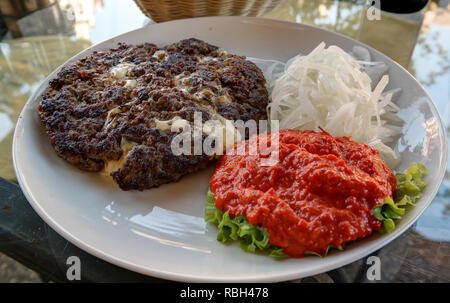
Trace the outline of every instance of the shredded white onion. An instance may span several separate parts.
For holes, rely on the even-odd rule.
[[[271,93],[271,102],[268,107],[268,111],[270,120],[279,120],[281,130],[285,128],[302,130],[309,129],[316,130],[321,127],[334,136],[348,136],[354,141],[366,143],[377,149],[390,167],[395,167],[398,160],[398,153],[385,143],[392,142],[394,137],[400,135],[402,127],[398,125],[399,119],[395,113],[399,108],[393,103],[400,93],[398,89],[383,93],[388,84],[387,65],[382,62],[370,62],[370,53],[362,47],[355,47],[353,56],[336,46],[327,47],[323,41],[308,55],[298,55],[288,61],[285,66],[284,73],[280,73],[280,61],[267,61],[266,66],[262,69],[266,77],[268,89]],[[263,62],[254,62],[260,66]],[[273,70],[278,70],[275,76]],[[355,57],[360,59],[365,61],[358,61]]]

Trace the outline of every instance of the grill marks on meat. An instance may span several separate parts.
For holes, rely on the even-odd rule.
[[[212,159],[208,155],[176,156],[171,152],[170,143],[176,134],[158,129],[155,125],[154,120],[169,120],[177,116],[193,123],[195,112],[202,112],[203,121],[211,119],[216,115],[232,120],[266,119],[266,107],[268,103],[268,94],[265,88],[265,80],[260,70],[244,57],[228,54],[217,47],[196,39],[187,39],[163,48],[147,43],[136,46],[121,44],[115,49],[96,52],[64,67],[51,82],[41,98],[38,108],[41,122],[56,153],[65,160],[83,170],[95,172],[102,171],[107,163],[116,163],[118,168],[110,174],[123,190],[135,189],[142,190],[177,180],[182,176],[205,167]],[[112,69],[124,66],[122,78],[119,72],[113,74]],[[123,149],[124,141],[129,148]]]

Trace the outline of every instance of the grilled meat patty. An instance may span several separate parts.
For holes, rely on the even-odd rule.
[[[54,149],[59,156],[82,170],[94,172],[106,171],[123,190],[137,189],[142,190],[177,180],[182,176],[201,169],[214,159],[209,155],[175,155],[171,149],[171,142],[178,133],[172,131],[159,122],[178,120],[193,124],[195,112],[201,112],[203,122],[212,119],[233,120],[266,119],[266,107],[268,103],[268,96],[263,75],[256,65],[241,56],[227,54],[224,50],[197,39],[187,39],[162,48],[150,43],[134,46],[120,43],[116,49],[96,52],[62,68],[42,96],[38,107],[40,120]]]

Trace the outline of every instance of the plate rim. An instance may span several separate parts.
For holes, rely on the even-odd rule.
[[[47,224],[61,236],[74,245],[88,253],[115,265],[135,272],[154,277],[173,281],[194,282],[275,282],[292,280],[301,277],[313,275],[329,271],[357,261],[365,257],[371,253],[387,245],[408,230],[418,219],[429,206],[434,199],[444,178],[446,165],[448,160],[448,148],[444,148],[443,154],[440,160],[440,166],[445,168],[440,170],[437,183],[430,193],[431,198],[421,210],[405,224],[383,242],[370,244],[362,248],[356,257],[349,257],[343,260],[337,260],[320,267],[299,273],[294,271],[287,273],[272,274],[267,276],[261,274],[230,277],[214,276],[216,277],[178,273],[144,267],[102,251],[76,237],[50,217],[34,196],[21,172],[17,151],[19,133],[23,128],[23,118],[32,101],[36,99],[45,87],[44,84],[64,66],[82,54],[88,52],[93,48],[108,42],[120,40],[120,38],[159,24],[174,23],[197,22],[197,20],[235,19],[236,23],[246,20],[255,20],[259,22],[268,22],[279,23],[305,29],[322,31],[337,36],[354,44],[363,46],[392,64],[396,65],[413,80],[429,99],[432,109],[438,119],[439,127],[443,133],[443,145],[448,147],[446,128],[439,111],[436,105],[426,89],[402,66],[379,51],[361,42],[337,32],[311,25],[269,18],[241,16],[212,16],[186,19],[182,19],[153,24],[148,24],[142,27],[110,38],[94,44],[71,57],[51,72],[39,85],[24,105],[18,118],[14,132],[12,146],[12,154],[14,170],[20,187],[28,202],[43,220]]]

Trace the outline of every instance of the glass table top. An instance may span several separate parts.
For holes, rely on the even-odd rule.
[[[58,1],[45,1],[46,7],[28,12],[22,18],[15,20],[0,7],[9,31],[0,31],[0,177],[13,183],[17,183],[11,159],[12,136],[18,115],[30,95],[49,73],[69,58],[93,44],[153,22],[143,14],[132,0],[119,1],[115,0],[62,0]],[[313,25],[343,34],[366,43],[383,52],[405,67],[429,92],[437,106],[450,134],[450,0],[433,1],[423,10],[413,14],[403,15],[378,11],[380,20],[372,21],[367,17],[370,12],[364,5],[365,1],[303,0],[284,0],[274,9],[261,16]],[[378,256],[389,265],[384,267],[381,282],[450,282],[450,166],[447,166],[447,173],[437,196],[431,205],[410,230],[378,252]],[[326,277],[320,275],[311,279],[333,281],[338,273],[338,280],[351,282],[357,280],[365,263],[361,260],[342,268]],[[0,228],[3,223],[0,219]]]

